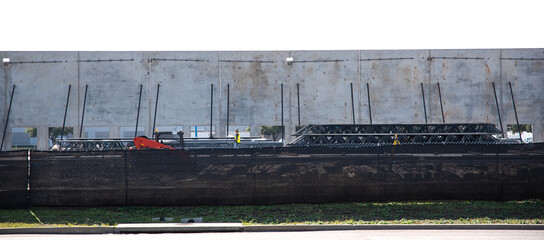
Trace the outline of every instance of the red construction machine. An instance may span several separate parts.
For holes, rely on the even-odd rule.
[[[172,142],[171,138],[165,143],[171,143],[168,145],[166,145],[163,140],[159,140],[161,135],[166,136],[164,135],[170,136],[175,135],[171,132],[160,132],[156,131],[154,134],[155,140],[150,139],[145,136],[141,136],[133,138],[134,143],[134,147],[131,148],[131,150],[135,150],[156,149],[168,149],[172,150],[176,149],[170,146],[178,146],[184,148],[183,131],[178,131],[177,134],[179,137],[179,144],[176,142]]]

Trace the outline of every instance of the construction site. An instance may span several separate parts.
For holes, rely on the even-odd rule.
[[[0,206],[6,206],[225,205],[435,199],[477,199],[500,200],[544,198],[544,49],[388,50],[229,52],[0,52],[2,60],[0,94],[2,138],[0,157]]]

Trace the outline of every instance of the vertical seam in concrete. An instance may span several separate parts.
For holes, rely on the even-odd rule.
[[[220,88],[219,94],[220,94],[219,98],[222,99],[222,90],[221,92],[222,86],[222,53],[220,50],[219,55],[219,62],[218,60],[219,64],[219,90]]]
[[[499,87],[499,93],[502,93],[502,80],[503,78],[502,73],[502,49],[499,49]],[[502,110],[501,107],[502,105],[503,107],[502,94],[499,94],[499,98],[498,100],[499,104],[497,107],[498,109],[504,113],[505,113],[503,108]],[[506,134],[502,133],[505,134],[502,136],[506,136]],[[501,128],[504,126],[500,126]]]
[[[428,80],[429,84],[432,84],[432,79],[431,70],[432,66],[431,61],[432,63],[431,56],[431,50],[428,50],[428,56],[427,60],[428,64]],[[429,114],[430,114],[429,118],[431,119],[431,123],[433,118],[432,113],[435,111],[430,111]],[[432,109],[431,105],[429,108]]]
[[[357,105],[358,109],[357,113],[358,113],[357,119],[360,124],[361,120],[361,107],[360,105],[362,92],[361,94],[361,88],[362,84],[361,79],[361,50],[358,50],[358,60],[357,58],[358,67],[357,72],[358,70],[358,81],[357,94],[358,92],[357,100],[358,98]]]
[[[81,109],[80,110],[81,105],[80,98],[80,51],[78,51],[77,54],[77,90],[78,88],[77,95],[77,99],[78,105],[77,112],[77,118],[76,123],[78,127],[78,133],[81,127],[79,122]],[[75,137],[75,132],[74,135]]]
[[[3,106],[4,104],[3,110],[4,108],[4,112],[8,107],[7,105],[8,91],[9,91],[8,88],[9,84],[8,83],[8,67],[2,67],[4,74],[5,81],[4,82],[4,97],[5,95]],[[0,146],[0,151],[2,151],[4,149],[9,150],[11,149],[12,141],[7,141],[10,142],[10,147],[7,147],[7,145],[5,141],[4,144],[6,144],[6,147],[2,146]],[[2,114],[1,118],[3,123],[8,120],[7,117],[7,112],[4,113],[6,114]],[[2,131],[6,131],[6,134],[12,138],[12,131],[7,131],[7,129],[2,129]]]
[[[147,134],[151,137],[152,137],[154,129],[153,130],[151,125],[152,123],[152,98],[153,100],[152,94],[152,90],[151,63],[149,57],[147,60],[147,68],[146,77],[147,75],[149,85],[148,86],[148,115]]]
[[[7,67],[3,67],[4,75],[4,80],[5,78],[4,85],[4,95],[5,97],[3,102],[4,108],[2,109],[7,109],[7,105],[8,87],[8,71]],[[3,116],[2,116],[3,118],[5,117]]]

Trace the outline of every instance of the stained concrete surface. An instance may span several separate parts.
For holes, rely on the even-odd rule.
[[[156,126],[182,126],[186,132],[193,126],[210,126],[210,88],[213,83],[213,124],[218,138],[226,135],[226,126],[248,126],[252,136],[260,136],[260,125],[282,125],[281,83],[284,87],[283,120],[288,141],[297,125],[314,124],[353,123],[350,84],[353,84],[355,123],[362,123],[383,123],[425,123],[421,86],[423,82],[428,123],[442,123],[442,114],[437,82],[440,86],[445,122],[487,122],[499,124],[492,83],[496,85],[503,127],[516,122],[508,83],[511,82],[520,124],[533,124],[534,142],[544,141],[544,55],[544,49],[424,50],[384,50],[233,52],[214,51],[202,52],[0,52],[0,58],[10,58],[11,64],[0,67],[0,120],[2,131],[6,118],[12,86],[17,84],[3,150],[11,149],[11,129],[17,127],[38,127],[38,149],[48,149],[47,127],[61,127],[69,83],[72,87],[66,122],[77,134],[81,126],[85,88],[88,84],[88,90],[83,127],[108,127],[110,137],[120,137],[120,128],[135,127],[140,84],[143,88],[139,120],[139,126],[144,127],[146,135],[150,136],[153,127],[157,89],[160,83]],[[370,91],[370,113],[368,104],[367,83]],[[288,66],[286,57],[292,57],[295,61]],[[227,122],[227,101],[230,110]]]

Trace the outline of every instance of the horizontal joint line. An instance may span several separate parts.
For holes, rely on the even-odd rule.
[[[90,59],[88,60],[77,60],[77,62],[106,62],[123,61],[134,61],[134,59]]]
[[[461,57],[430,57],[431,61],[433,59],[450,59],[467,60],[482,60],[486,58],[477,58]]]
[[[372,58],[364,59],[360,59],[360,61],[371,61],[388,60],[410,60],[415,58],[411,57],[409,58]]]
[[[26,61],[22,61],[20,62],[6,62],[9,64],[20,64],[37,63],[61,63],[66,61],[28,61],[24,62]]]
[[[544,58],[499,58],[502,60],[544,60]]]
[[[207,60],[197,59],[160,59],[154,58],[152,59],[148,59],[151,61],[175,61],[192,62],[203,62]]]
[[[247,63],[254,63],[252,62],[261,63],[274,63],[274,61],[267,61],[251,60],[217,60],[220,62],[231,62],[238,63],[236,62]]]
[[[291,61],[294,63],[306,63],[321,62],[342,62],[346,60],[302,60],[300,61]]]

